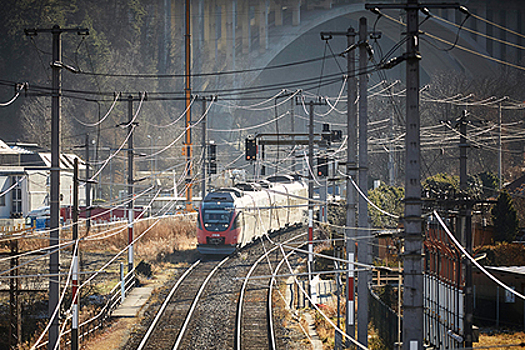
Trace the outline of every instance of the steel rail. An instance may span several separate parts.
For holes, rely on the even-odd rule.
[[[269,285],[267,309],[269,326],[268,326],[270,337],[270,350],[275,350],[277,349],[275,337],[275,333],[273,325],[273,312],[272,303],[273,305],[272,298],[273,286],[275,282],[275,278],[277,277],[277,274],[280,269],[282,265],[295,251],[290,251],[286,256],[286,257],[282,259],[276,267],[270,281]]]
[[[241,345],[241,329],[242,313],[244,298],[245,293],[247,284],[250,279],[251,275],[259,263],[264,259],[272,252],[281,247],[277,244],[276,246],[262,254],[252,266],[246,276],[241,289],[238,301],[237,315],[236,326],[235,349],[238,350],[242,350]],[[298,237],[306,235],[306,233],[302,233],[296,236],[295,236],[284,242],[284,243],[288,243],[298,238]]]
[[[174,293],[182,282],[187,276],[202,260],[198,260],[191,266],[190,266],[178,280],[174,286],[173,286],[168,295],[161,306],[154,319],[136,350],[141,350],[143,349],[151,334],[155,328],[158,321],[162,315],[166,307]]]
[[[180,345],[187,327],[188,326],[199,299],[206,286],[211,278],[217,271],[221,266],[229,260],[229,256],[228,256],[215,266],[215,268],[210,272],[201,286],[197,294],[194,299],[186,317],[185,321],[180,331],[175,344],[172,349],[177,350]]]

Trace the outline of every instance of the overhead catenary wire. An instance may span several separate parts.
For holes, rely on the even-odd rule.
[[[35,342],[31,348],[31,350],[32,350],[36,349],[38,345],[50,328],[52,324],[52,321],[57,315],[60,310],[60,306],[61,306],[65,296],[67,288],[64,288],[57,303],[57,305],[54,310],[52,315],[50,315],[49,320],[45,328]],[[66,285],[69,284],[69,281],[72,276],[73,270],[73,264],[71,264],[69,270],[68,275],[66,281]],[[75,249],[74,247],[75,252],[75,254],[78,249],[78,242],[75,242]],[[59,346],[60,342],[56,342],[55,349]]]
[[[80,120],[73,115],[74,119],[82,125],[89,127],[93,127],[101,125],[109,116],[113,110],[117,102],[119,101],[121,94],[120,92],[119,92],[115,94],[115,98],[109,109],[106,113],[98,122],[94,123],[87,123]]]
[[[9,100],[5,102],[0,102],[0,107],[6,107],[10,105],[15,102],[20,95],[21,88],[19,88],[15,93],[15,95]]]
[[[495,277],[489,272],[480,264],[479,264],[475,258],[471,256],[450,231],[439,214],[435,209],[433,213],[440,225],[447,234],[448,237],[467,259],[468,259],[484,274],[490,279],[504,289],[509,292],[515,295],[521,299],[525,300],[525,296],[518,292],[512,288],[506,285]]]
[[[521,70],[525,70],[525,67],[492,57],[493,56],[486,55],[473,50],[469,49],[458,44],[455,45],[451,42],[434,35],[427,32],[425,35],[433,39],[448,45],[454,45],[454,48],[457,48],[461,50],[469,53],[486,59],[494,62]],[[383,17],[384,17],[396,23],[406,26],[405,23],[390,16],[383,13]],[[421,39],[425,40],[424,37]]]

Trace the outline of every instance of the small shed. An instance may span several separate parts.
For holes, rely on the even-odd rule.
[[[519,330],[525,330],[525,305],[524,301],[511,292],[503,288],[498,285],[478,269],[474,269],[473,273],[474,299],[474,324],[478,326],[493,327],[504,327]],[[525,266],[514,266],[498,267],[486,266],[486,270],[503,283],[512,289],[522,294],[525,292]]]

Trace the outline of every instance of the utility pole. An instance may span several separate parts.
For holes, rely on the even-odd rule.
[[[418,350],[424,348],[423,339],[423,275],[422,245],[423,241],[422,227],[422,216],[420,170],[420,127],[419,104],[419,61],[421,57],[419,50],[419,10],[426,8],[460,8],[459,4],[450,3],[437,4],[439,3],[422,4],[415,0],[407,0],[406,4],[365,4],[366,9],[379,13],[379,9],[405,9],[407,25],[406,32],[407,38],[406,51],[401,60],[406,60],[406,102],[405,173],[404,253],[403,258],[404,291],[403,298],[403,349],[408,350]]]
[[[61,70],[64,66],[61,60],[61,34],[65,32],[75,32],[80,35],[89,35],[88,30],[79,28],[71,29],[63,29],[56,25],[49,29],[25,29],[25,35],[36,36],[39,32],[52,34],[52,74],[51,135],[51,158],[50,181],[50,238],[49,240],[50,250],[55,252],[50,254],[49,263],[49,311],[50,325],[48,335],[48,350],[56,350],[60,348],[59,339],[59,324],[60,312],[59,308],[60,288],[60,260],[59,251],[57,247],[60,242],[60,169],[60,107],[61,85]]]
[[[422,246],[423,236],[421,228],[422,222],[420,168],[420,128],[419,105],[419,62],[420,58],[419,49],[419,6],[417,0],[408,0],[406,9],[407,23],[407,39],[406,53],[407,57],[406,70],[406,103],[405,170],[405,218],[404,227],[405,231],[404,244],[404,288],[403,313],[404,317],[403,332],[403,349],[408,350],[423,349],[423,302]]]
[[[359,140],[359,186],[362,192],[367,193],[368,185],[368,152],[367,148],[368,112],[367,98],[368,76],[366,72],[369,50],[367,23],[367,19],[361,16],[359,31]],[[358,301],[357,314],[358,342],[368,348],[369,298],[369,294],[368,285],[370,277],[370,271],[364,267],[358,274],[358,285],[357,289]],[[359,196],[358,207],[358,261],[363,264],[371,264],[370,257],[371,252],[370,247],[370,239],[365,237],[369,236],[368,225],[368,204],[366,200],[363,196]]]
[[[499,187],[500,192],[503,186],[502,181],[502,112],[501,103],[499,103],[498,108],[499,131],[498,136],[498,169]]]
[[[312,275],[314,267],[313,252],[313,208],[314,210],[313,201],[314,190],[313,181],[313,174],[314,168],[313,164],[314,142],[314,102],[310,100],[309,107],[309,138],[308,145],[309,149],[308,158],[309,165],[308,180],[308,199],[309,197],[308,213],[308,271],[310,291],[310,296],[317,295],[313,292],[312,279]]]
[[[460,189],[463,203],[461,203],[460,216],[464,224],[458,226],[464,228],[464,233],[461,242],[465,247],[466,251],[472,256],[473,251],[472,246],[472,204],[471,200],[467,195],[468,188],[467,183],[468,174],[467,169],[467,150],[470,146],[467,142],[467,126],[468,122],[467,118],[468,114],[466,109],[458,121],[460,134],[460,140],[459,144],[460,152]],[[472,328],[473,322],[473,296],[472,273],[472,263],[470,259],[464,258],[465,272],[465,306],[464,329],[464,348],[471,348],[473,340]]]
[[[329,142],[330,131],[329,128],[329,124],[322,124],[322,134],[328,134],[328,137],[323,138],[323,135],[319,144],[319,152],[317,157],[318,161],[318,169],[317,173],[319,176],[319,199],[324,203],[320,205],[319,212],[319,222],[327,222],[327,180],[328,176],[321,175],[321,167],[328,167],[327,163],[328,161],[327,153]]]
[[[185,123],[186,127],[185,136],[185,145],[184,149],[186,157],[185,176],[185,182],[186,204],[185,208],[187,212],[193,211],[192,202],[192,151],[191,130],[190,126],[191,122],[191,111],[190,107],[191,91],[191,38],[190,31],[191,27],[190,16],[190,0],[185,0],[185,76],[185,98],[186,114]]]
[[[128,273],[132,273],[134,266],[134,246],[133,242],[134,238],[134,186],[133,173],[134,155],[133,134],[134,128],[138,125],[133,120],[133,95],[128,95],[128,125],[127,123],[128,130],[128,148],[127,152],[128,160],[128,200],[129,198],[128,207],[128,242],[129,246],[128,255]]]
[[[395,183],[395,172],[394,151],[393,143],[394,137],[394,116],[393,112],[390,116],[390,130],[389,151],[389,161],[388,165],[389,173],[389,185],[394,187]]]
[[[87,216],[86,225],[86,229],[89,234],[91,223],[91,182],[87,181],[85,185],[86,209],[86,218]],[[85,145],[85,160],[86,158],[85,167],[85,177],[88,181],[90,177],[90,149],[89,134],[86,134]]]
[[[292,98],[291,97],[290,102],[291,102],[290,107],[291,128],[290,130],[292,134],[295,132],[295,115],[294,111],[295,107],[294,99]],[[295,151],[296,145],[294,144],[290,147],[292,147],[292,155],[291,153],[292,163],[291,170],[295,175],[295,169],[296,171],[295,164],[296,159],[295,156],[296,152]],[[295,136],[292,136],[292,141],[295,141]]]
[[[313,179],[314,165],[313,157],[314,151],[314,105],[322,105],[326,104],[320,101],[319,102],[309,101],[309,116],[308,153],[308,193],[309,202],[308,207],[308,253],[308,271],[310,290],[310,295],[315,303],[317,299],[317,294],[312,283],[312,277],[314,270],[313,245],[313,214],[314,206],[313,202],[314,190],[314,177]]]
[[[128,252],[128,274],[134,269],[134,249],[133,245],[134,235],[134,227],[133,223],[135,218],[134,211],[134,143],[133,141],[135,128],[140,124],[134,121],[133,108],[134,97],[130,94],[126,100],[128,103],[128,122],[116,125],[116,127],[126,127],[128,132],[127,151],[128,172],[127,181],[128,187],[127,189],[129,201],[127,206],[128,212],[128,243],[129,247]],[[140,93],[137,100],[140,101],[146,99],[146,96],[142,97]]]
[[[203,202],[206,194],[206,164],[207,160],[206,155],[206,141],[207,137],[206,116],[206,98],[203,98],[202,103],[202,111],[203,115],[202,124],[202,137],[201,144],[202,154],[201,177],[201,203]]]
[[[346,222],[345,227],[346,255],[347,265],[346,288],[346,312],[345,325],[346,333],[350,338],[355,338],[355,297],[354,274],[356,228],[356,190],[351,181],[356,178],[357,164],[357,113],[355,101],[357,97],[355,71],[355,38],[356,34],[353,28],[350,26],[346,32],[321,32],[321,38],[328,41],[333,36],[347,36],[347,47],[344,52],[347,58],[347,147],[346,170]]]
[[[346,288],[346,315],[345,324],[346,334],[355,339],[355,306],[354,302],[355,298],[354,275],[355,247],[356,229],[356,191],[351,180],[356,178],[357,163],[356,159],[357,149],[357,133],[356,97],[355,60],[355,50],[350,50],[347,54],[347,143],[346,176],[346,220],[345,227],[346,255],[347,265]],[[347,39],[347,47],[349,48],[355,45],[355,31],[351,26],[346,33]]]
[[[72,218],[73,222],[72,231],[73,236],[72,238],[75,243],[73,247],[73,252],[72,263],[73,267],[72,278],[72,293],[73,313],[72,318],[71,341],[71,350],[79,350],[79,334],[78,330],[79,320],[79,297],[78,293],[79,257],[78,230],[79,208],[78,204],[79,198],[79,181],[78,158],[74,158],[73,190],[73,203]],[[87,180],[90,176],[86,176]]]
[[[21,319],[22,313],[20,299],[20,286],[19,269],[16,267],[19,266],[19,240],[16,238],[9,241],[11,251],[10,266],[11,269],[9,282],[10,286],[9,290],[10,294],[9,305],[10,312],[9,323],[9,349],[13,350],[18,349],[21,343],[22,330]]]

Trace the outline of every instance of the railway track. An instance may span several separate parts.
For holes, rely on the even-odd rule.
[[[139,332],[141,338],[127,343],[126,349],[134,349],[138,350],[155,349],[275,349],[276,337],[268,333],[273,330],[271,319],[272,305],[269,296],[271,278],[250,280],[250,276],[271,275],[274,268],[284,259],[277,246],[271,245],[267,240],[245,248],[240,253],[220,261],[198,261],[185,271],[168,293],[153,319],[148,322],[147,330]],[[298,236],[298,230],[291,230],[286,236]]]
[[[138,347],[137,350],[156,349],[178,349],[182,338],[200,297],[210,279],[217,271],[229,258],[227,257],[218,263],[210,261],[202,262],[199,260],[190,267],[186,271],[172,288]]]
[[[279,273],[279,268],[285,260],[282,255],[277,245],[266,252],[257,259],[248,272],[246,276],[240,293],[236,324],[236,339],[235,350],[267,349],[276,350],[276,338],[273,324],[272,309],[273,311],[272,298],[272,292],[275,281],[275,274]],[[251,276],[272,276],[267,278],[250,281]],[[284,243],[289,244],[297,238],[295,237]],[[286,259],[292,254],[288,253]]]

